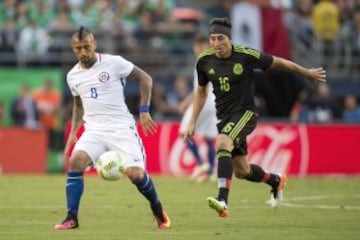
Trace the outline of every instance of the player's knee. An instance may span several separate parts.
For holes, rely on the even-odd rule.
[[[85,152],[80,151],[75,153],[70,157],[69,162],[69,171],[84,171],[87,166],[91,163],[91,161],[89,157]]]
[[[131,182],[136,183],[134,182],[138,182],[143,179],[144,174],[144,170],[142,168],[138,167],[128,167],[126,171],[126,175],[127,175]]]
[[[223,134],[220,134],[216,139],[216,144],[215,142],[216,148],[217,150],[221,149],[225,149],[229,151],[232,151],[233,147],[233,143],[232,139],[228,136]]]
[[[72,171],[83,171],[85,168],[80,161],[77,161],[77,158],[73,157],[71,157],[69,161],[69,170]]]

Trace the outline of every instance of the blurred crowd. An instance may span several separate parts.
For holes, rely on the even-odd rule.
[[[69,34],[71,34],[82,25],[95,32],[97,37],[104,41],[99,46],[107,51],[125,52],[132,51],[145,51],[151,48],[167,48],[172,52],[183,36],[197,32],[193,21],[198,22],[202,17],[201,11],[177,8],[178,4],[176,0],[118,0],[114,1],[106,0],[40,0],[28,1],[4,0],[0,8],[0,21],[1,35],[0,48],[2,52],[16,53],[20,56],[19,61],[28,61],[35,60],[40,57],[49,60],[48,53],[68,51]],[[189,23],[178,23],[188,17]]]
[[[316,62],[321,64],[326,67],[339,68],[346,68],[346,73],[357,72],[360,66],[360,0],[321,0],[317,1],[309,0],[296,0],[293,10],[288,12],[286,16],[288,29],[293,42],[292,47],[304,47],[303,55],[294,55],[301,63],[312,62]]]
[[[207,24],[212,17],[230,17],[232,7],[240,2],[247,2],[284,9],[284,17],[291,42],[292,48],[301,51],[292,51],[294,60],[306,66],[317,57],[317,62],[326,66],[347,66],[348,74],[359,74],[360,64],[360,0],[304,0],[264,1],[214,0],[201,1],[181,0],[27,0],[3,0],[0,5],[0,61],[2,65],[26,67],[53,66],[60,67],[66,72],[75,60],[70,52],[69,38],[74,31],[83,25],[95,32],[98,43],[98,50],[111,53],[124,55],[149,72],[155,78],[152,103],[152,112],[156,120],[180,120],[182,113],[178,106],[192,89],[193,65],[195,60],[191,50],[191,42],[198,33],[207,34]],[[360,122],[359,95],[349,92],[332,94],[331,84],[323,84],[316,86],[309,86],[300,80],[293,97],[286,102],[288,106],[280,115],[271,110],[271,99],[263,94],[256,94],[256,102],[263,117],[288,119],[292,122],[308,122],[325,123],[342,121],[347,122]],[[11,112],[13,124],[34,127],[41,123],[41,115],[49,111],[61,116],[66,122],[71,116],[71,96],[68,89],[60,90],[56,111],[43,106],[28,85],[24,84],[19,91],[19,98],[12,103]],[[128,82],[128,101],[131,112],[137,114],[138,92],[135,83]],[[0,119],[5,114],[0,95]],[[355,75],[356,80],[360,82],[360,76]],[[44,90],[49,82],[44,81]]]
[[[63,123],[61,121],[63,115],[62,98],[62,93],[54,85],[53,80],[49,78],[42,79],[42,86],[33,89],[30,84],[26,82],[22,83],[18,91],[17,95],[12,98],[9,102],[8,113],[5,112],[5,107],[0,101],[0,123],[7,113],[10,117],[10,119],[13,126],[31,129],[46,129],[49,140],[49,147],[52,149],[57,149],[61,148],[63,144],[61,138],[59,140],[58,136],[62,134]]]

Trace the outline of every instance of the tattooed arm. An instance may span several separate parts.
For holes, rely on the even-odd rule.
[[[136,66],[135,65],[133,70],[128,77],[130,79],[132,79],[139,82],[140,86],[140,105],[149,105],[150,103],[151,97],[152,85],[153,81],[150,75],[148,74],[143,70]]]
[[[139,82],[140,88],[140,105],[143,106],[148,106],[150,105],[151,97],[152,85],[153,81],[150,75],[148,74],[143,70],[136,66],[135,65],[133,70],[127,78],[132,79]],[[149,134],[154,134],[156,130],[156,125],[152,119],[150,114],[149,111],[141,111],[139,114],[139,118],[140,124],[141,124],[145,135]]]

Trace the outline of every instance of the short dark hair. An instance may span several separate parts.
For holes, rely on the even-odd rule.
[[[79,30],[72,36],[75,37],[79,39],[80,40],[82,40],[86,37],[91,34],[94,34],[91,31],[83,26],[80,26]]]
[[[230,20],[228,18],[224,17],[225,18],[214,18],[211,20],[209,25],[210,27],[214,25],[221,25],[225,27],[227,27],[231,29],[232,26]]]

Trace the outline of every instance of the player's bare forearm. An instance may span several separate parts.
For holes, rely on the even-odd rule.
[[[195,128],[196,122],[203,107],[205,103],[207,96],[207,87],[201,86],[200,86],[194,91],[193,104],[193,109],[191,119],[187,128],[187,129],[184,134],[184,139],[187,141],[191,141],[192,138],[195,132]]]
[[[193,106],[193,110],[192,117],[191,121],[195,124],[197,119],[206,101],[207,96],[208,92],[207,86],[200,86],[194,91]]]
[[[140,104],[143,105],[145,104],[148,105],[150,104],[151,97],[152,83],[153,82],[151,76],[137,66],[134,66],[134,68],[128,78],[139,82],[140,88]]]
[[[78,131],[82,122],[83,112],[83,107],[81,99],[79,96],[75,96],[77,97],[74,97],[74,101],[72,115],[72,120],[71,133],[74,134]]]
[[[273,60],[273,62],[271,66],[271,68],[295,73],[301,75],[310,80],[313,82],[325,82],[326,80],[326,70],[320,67],[321,68],[305,68],[294,62],[280,57],[275,57],[274,55]]]

